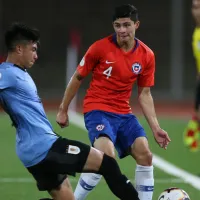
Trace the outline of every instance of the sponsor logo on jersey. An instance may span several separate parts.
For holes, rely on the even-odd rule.
[[[106,64],[111,64],[116,62],[114,61],[110,61],[106,60]]]
[[[139,63],[135,63],[132,65],[132,69],[133,73],[138,74],[139,74],[142,68],[142,67]]]
[[[96,126],[97,131],[102,131],[103,130],[105,126],[102,124]]]
[[[85,58],[83,57],[80,63],[80,66],[84,66],[85,62]]]

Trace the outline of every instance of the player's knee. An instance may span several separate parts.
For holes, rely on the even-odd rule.
[[[52,196],[54,197],[55,196],[58,194],[62,187],[60,184],[59,186],[57,186],[51,189],[48,189],[48,193]]]
[[[71,186],[68,180],[66,179],[62,182],[63,183],[55,187],[50,190],[48,190],[49,194],[53,197],[53,199],[57,200],[55,199],[61,199],[63,200],[68,199],[72,199],[73,195],[72,187]],[[68,197],[70,198],[67,198]]]
[[[115,159],[115,152],[111,151],[105,151],[107,152],[104,151],[105,154]]]
[[[143,152],[142,154],[136,156],[136,160],[137,164],[144,166],[151,166],[152,164],[153,155],[152,154],[150,151],[145,151],[147,152]]]
[[[94,147],[97,149],[103,152],[107,155],[113,158],[115,158],[115,151],[114,146],[111,140],[108,137],[104,137],[103,136],[99,137],[96,141],[95,140]]]
[[[152,165],[153,155],[150,151],[147,153],[146,154],[146,160],[145,158],[146,162],[145,164],[149,166],[151,166]]]
[[[104,154],[102,163],[101,164],[100,168],[98,173],[102,175],[104,175],[108,173],[110,173],[114,171],[115,171],[116,168],[118,168],[118,165],[115,159],[105,154]]]
[[[103,152],[107,155],[115,159],[115,152],[114,148],[111,147],[111,149],[109,146],[101,145],[103,146],[96,148],[98,147],[94,146],[95,148]]]

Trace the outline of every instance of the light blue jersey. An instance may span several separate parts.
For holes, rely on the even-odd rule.
[[[30,76],[26,71],[11,63],[5,62],[0,65],[0,102],[4,110],[7,112],[16,128],[16,151],[18,156],[25,166],[28,167],[32,166],[38,163],[45,158],[47,154],[53,143],[57,140],[58,136],[54,133],[51,125],[46,116],[43,106],[39,97],[37,93],[37,89],[34,82]]]

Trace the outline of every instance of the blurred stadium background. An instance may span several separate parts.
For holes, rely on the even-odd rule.
[[[93,42],[110,34],[113,32],[111,21],[113,8],[117,5],[128,3],[135,5],[139,11],[139,16],[141,23],[140,28],[135,35],[144,42],[155,52],[156,60],[156,84],[152,91],[154,98],[159,119],[163,128],[167,130],[172,138],[172,142],[167,151],[159,149],[151,136],[151,132],[143,118],[137,104],[136,98],[136,87],[133,91],[133,97],[131,101],[133,105],[133,111],[138,115],[148,134],[151,148],[154,154],[176,166],[166,173],[166,170],[169,166],[160,159],[155,162],[159,165],[155,167],[155,179],[156,183],[154,199],[156,200],[159,194],[164,189],[173,186],[181,187],[188,192],[192,200],[200,199],[200,179],[196,177],[200,172],[199,168],[200,164],[199,153],[190,153],[183,145],[182,138],[182,134],[187,122],[191,117],[193,109],[193,102],[196,77],[196,68],[192,53],[191,40],[194,24],[191,14],[191,1],[177,0],[166,1],[152,0],[153,1],[108,0],[95,1],[89,0],[75,0],[71,1],[63,0],[34,1],[22,0],[13,1],[9,0],[0,0],[0,59],[3,60],[6,55],[6,51],[3,39],[3,33],[10,23],[17,21],[22,21],[39,29],[41,33],[41,47],[39,51],[39,59],[35,66],[29,71],[38,86],[38,90],[43,101],[49,117],[57,132],[71,138],[80,140],[89,143],[86,131],[81,128],[79,123],[72,122],[69,128],[61,131],[55,122],[56,110],[61,100],[67,81],[73,70],[73,66],[66,63],[71,63],[67,57],[67,49],[76,46],[78,54],[77,58],[72,59],[75,63],[79,62],[87,49]],[[15,154],[14,143],[14,130],[10,125],[9,118],[2,113],[0,115],[0,159],[0,199],[11,200],[17,199],[22,200],[28,199],[33,200],[48,195],[45,193],[39,193],[36,188],[34,182],[18,160]],[[103,180],[88,199],[116,199],[114,198]],[[119,162],[122,169],[131,179],[134,173],[133,167],[135,162],[128,158]],[[81,112],[82,101],[89,83],[90,76],[84,82],[78,94],[75,109]],[[78,178],[73,178],[71,183],[75,186]],[[181,169],[185,170],[184,173],[179,174]],[[179,170],[174,172],[179,176],[174,176],[173,170]],[[192,174],[185,174],[186,171]],[[188,178],[192,180],[188,182]]]

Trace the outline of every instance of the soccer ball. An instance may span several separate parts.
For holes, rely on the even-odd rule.
[[[173,187],[174,188],[170,188],[163,191],[160,195],[158,199],[159,200],[190,200],[190,198],[188,194],[183,190],[182,189]]]

